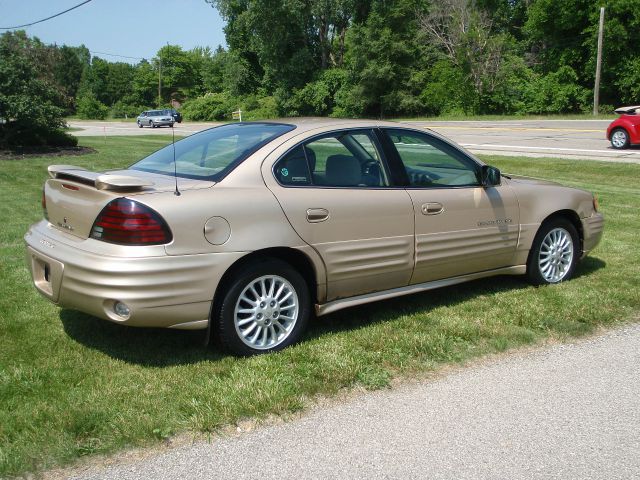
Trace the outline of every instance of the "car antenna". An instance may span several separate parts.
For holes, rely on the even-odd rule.
[[[174,195],[176,196],[180,196],[181,194],[178,188],[177,170],[176,159],[175,138],[175,132],[173,124],[171,125],[172,131],[172,140],[173,154],[174,172],[175,186],[175,190]]]

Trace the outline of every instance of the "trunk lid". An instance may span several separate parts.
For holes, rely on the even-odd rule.
[[[108,203],[116,198],[140,196],[151,194],[173,194],[176,187],[176,179],[170,176],[133,170],[120,170],[101,173],[70,165],[52,165],[48,170],[51,178],[45,182],[44,193],[48,220],[53,227],[72,235],[85,239],[89,237],[94,222],[97,216]],[[179,191],[211,187],[215,182],[188,179],[177,177]],[[140,197],[141,203],[145,202]]]

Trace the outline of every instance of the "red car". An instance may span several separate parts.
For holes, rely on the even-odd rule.
[[[633,144],[640,144],[640,106],[629,106],[616,109],[615,112],[622,116],[612,122],[607,129],[607,139],[610,140],[612,147],[616,149],[622,149],[627,148]]]

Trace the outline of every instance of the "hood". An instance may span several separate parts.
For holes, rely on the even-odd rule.
[[[532,185],[549,185],[560,186],[561,184],[551,181],[530,177],[515,175],[507,174],[503,175],[508,178],[511,182],[516,183],[520,183]]]

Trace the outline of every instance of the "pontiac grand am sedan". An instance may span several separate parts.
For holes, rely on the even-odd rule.
[[[99,173],[68,165],[50,166],[42,197],[45,218],[31,227],[25,237],[28,261],[36,289],[54,303],[124,325],[207,330],[219,345],[236,354],[245,355],[282,349],[300,338],[312,313],[322,315],[356,305],[495,275],[525,275],[534,284],[554,284],[571,278],[579,259],[595,247],[602,235],[603,219],[593,194],[547,181],[502,174],[436,133],[397,123],[353,120],[301,119],[228,124],[207,130],[171,144],[123,170]]]

